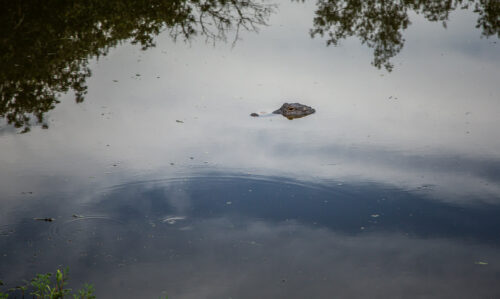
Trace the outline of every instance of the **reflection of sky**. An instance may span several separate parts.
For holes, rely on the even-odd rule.
[[[174,298],[276,298],[280,297],[329,298],[331,293],[341,297],[386,298],[388,292],[396,297],[498,297],[496,282],[499,262],[497,228],[500,170],[500,140],[496,138],[500,115],[499,91],[500,65],[498,46],[489,39],[480,39],[474,18],[461,11],[453,13],[447,29],[411,14],[412,24],[404,34],[407,43],[395,60],[395,70],[389,74],[371,66],[372,52],[354,39],[345,40],[340,47],[326,47],[320,38],[310,39],[308,31],[312,23],[314,3],[285,3],[258,35],[245,33],[234,49],[222,43],[212,47],[200,41],[173,44],[165,35],[159,36],[156,48],[144,52],[130,45],[121,46],[92,65],[93,74],[85,102],[77,105],[67,95],[49,116],[50,130],[35,129],[21,136],[6,127],[0,131],[0,251],[0,269],[9,269],[12,281],[38,271],[51,271],[58,264],[69,265],[78,281],[96,282],[100,295],[110,298],[123,291],[131,298],[158,296],[163,289]],[[270,112],[288,100],[301,102],[317,109],[314,115],[291,121],[279,116],[250,118],[250,112]],[[33,222],[32,217],[56,217],[55,223]],[[71,218],[72,214],[107,216],[81,220]],[[161,220],[176,216],[187,217],[170,224]],[[475,265],[476,261],[488,261],[488,266]]]
[[[99,297],[154,298],[164,291],[173,298],[254,298],[355,297],[386,298],[388,292],[395,297],[427,297],[444,298],[497,296],[498,290],[496,275],[500,258],[497,247],[498,208],[470,207],[466,209],[411,195],[383,186],[362,186],[338,185],[330,187],[305,185],[298,181],[260,177],[246,178],[225,177],[214,173],[209,177],[138,183],[109,188],[93,195],[94,205],[78,204],[79,196],[74,194],[72,198],[41,198],[20,216],[17,225],[3,226],[0,267],[11,274],[6,283],[59,264],[69,266],[74,280],[95,282]],[[36,215],[41,209],[57,219],[51,223],[29,221],[25,214]],[[73,218],[72,213],[89,218]]]
[[[189,164],[265,174],[284,174],[298,178],[370,181],[394,184],[411,189],[428,184],[434,184],[437,198],[462,200],[477,197],[494,202],[500,193],[497,186],[500,142],[495,136],[499,118],[498,87],[499,68],[498,47],[491,39],[479,39],[480,32],[474,28],[475,18],[461,12],[453,13],[447,30],[437,23],[430,23],[412,14],[413,25],[405,32],[406,45],[401,54],[394,59],[396,70],[389,74],[370,66],[371,51],[354,40],[347,40],[339,47],[325,47],[322,39],[310,39],[307,33],[312,21],[312,4],[284,3],[270,21],[271,26],[262,28],[260,35],[245,33],[234,49],[222,43],[213,47],[200,41],[174,44],[165,36],[159,37],[157,48],[144,52],[132,46],[121,46],[94,65],[86,102],[77,106],[68,97],[51,115],[50,130],[36,130],[24,136],[5,133],[0,136],[2,143],[0,185],[5,192],[15,194],[38,183],[41,177],[76,177],[77,184],[85,184],[90,175],[104,186],[133,179],[138,175],[164,175],[173,171],[189,171]],[[248,117],[249,113],[275,109],[285,100],[300,101],[316,108],[317,113],[307,118],[291,121],[277,117],[255,119]]]

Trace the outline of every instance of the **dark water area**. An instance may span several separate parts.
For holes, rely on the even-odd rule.
[[[97,298],[339,298],[496,298],[500,296],[500,145],[497,131],[500,124],[500,7],[498,1],[181,1],[74,1],[70,3],[8,2],[0,4],[0,275],[0,293],[38,274],[69,267],[70,287],[76,289],[88,282],[95,286]],[[315,109],[313,114],[290,120],[273,112],[285,103],[299,102]],[[19,291],[10,293],[9,298],[21,298]]]
[[[332,183],[320,185],[308,184],[281,177],[263,177],[211,173],[205,176],[126,184],[103,190],[92,196],[92,204],[74,204],[80,201],[77,194],[64,198],[41,198],[16,214],[16,222],[3,227],[2,268],[18,275],[45,270],[56,265],[68,265],[77,278],[93,281],[103,297],[150,297],[167,292],[170,296],[205,297],[301,296],[328,297],[333,293],[342,296],[386,296],[388,292],[395,296],[406,296],[409,288],[415,288],[414,294],[431,295],[437,290],[451,296],[472,296],[493,294],[500,271],[496,265],[500,260],[498,249],[499,206],[473,205],[462,207],[436,201],[423,194],[377,185],[355,185]],[[54,216],[54,222],[37,222],[25,215]],[[370,289],[348,288],[351,279]]]

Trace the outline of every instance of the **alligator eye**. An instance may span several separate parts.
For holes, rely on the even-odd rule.
[[[293,111],[295,109],[292,107],[288,107],[288,111]]]

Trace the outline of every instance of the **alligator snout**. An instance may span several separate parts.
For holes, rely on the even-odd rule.
[[[288,118],[289,119],[299,118],[315,113],[315,109],[309,106],[298,103],[284,103],[279,109],[273,112],[275,114],[280,114]]]
[[[281,107],[273,112],[273,114],[280,114],[288,118],[289,119],[299,118],[315,113],[315,109],[309,106],[298,103],[284,103]],[[254,117],[258,117],[261,116],[257,113],[251,113],[250,116]]]

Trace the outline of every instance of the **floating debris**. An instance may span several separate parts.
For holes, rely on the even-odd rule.
[[[373,218],[377,218],[381,215],[377,214],[372,214],[371,217]]]
[[[51,222],[56,220],[53,218],[32,218],[37,221],[40,221]]]
[[[476,265],[488,265],[488,263],[486,262],[480,261],[475,262]]]
[[[14,229],[7,226],[0,226],[0,237],[2,237],[7,236],[7,237],[15,232],[15,230]]]
[[[422,184],[422,185],[417,187],[418,190],[427,190],[431,189],[435,187],[435,185],[431,184]]]
[[[184,122],[180,120],[176,120],[177,123],[184,123]]]
[[[176,223],[178,221],[183,220],[187,217],[181,216],[167,216],[167,218],[163,219],[162,222],[166,223],[171,224],[171,225]]]

